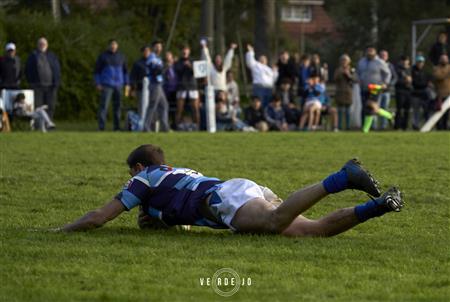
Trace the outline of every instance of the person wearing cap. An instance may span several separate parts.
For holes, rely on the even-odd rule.
[[[414,130],[418,130],[420,127],[420,114],[421,108],[423,111],[423,116],[426,121],[429,117],[430,111],[430,95],[429,90],[431,78],[429,74],[424,70],[425,62],[425,57],[422,55],[418,55],[415,60],[416,62],[412,68],[412,83],[413,89],[411,103],[412,101],[413,115],[413,119],[412,126]]]
[[[36,108],[46,104],[48,107],[47,111],[51,119],[53,119],[57,97],[57,91],[61,81],[61,69],[59,61],[56,55],[52,52],[48,50],[48,40],[44,37],[40,37],[37,42],[37,48],[28,57],[25,68],[25,75],[30,86],[34,91],[34,99]]]
[[[16,54],[16,45],[10,42],[6,44],[5,51],[5,56],[0,58],[0,89],[19,89],[21,77],[22,76],[21,63],[20,58]]]

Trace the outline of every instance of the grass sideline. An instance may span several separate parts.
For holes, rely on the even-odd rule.
[[[264,134],[222,133],[213,135],[202,133],[143,134],[137,133],[53,132],[48,134],[34,133],[14,133],[0,136],[0,277],[0,301],[316,301],[446,301],[450,295],[449,267],[450,225],[450,197],[449,186],[450,164],[450,133],[372,133],[365,135],[358,133],[270,133]],[[87,211],[101,205],[119,191],[128,178],[125,159],[131,149],[142,143],[153,143],[162,146],[171,165],[196,169],[206,175],[222,178],[245,177],[271,188],[283,198],[295,189],[320,180],[340,167],[349,158],[357,155],[382,183],[384,188],[395,183],[404,191],[407,204],[403,212],[372,220],[336,237],[320,239],[292,239],[275,236],[232,235],[228,232],[197,228],[190,232],[139,231],[135,222],[136,210],[124,214],[103,228],[91,232],[67,234],[45,232],[44,229],[70,222]],[[219,297],[210,287],[200,286],[199,278],[211,276],[222,267],[232,267],[241,276],[252,277],[252,286],[242,288],[231,298]],[[363,194],[352,190],[326,198],[305,214],[309,217],[317,217],[340,207],[352,206],[369,198]]]

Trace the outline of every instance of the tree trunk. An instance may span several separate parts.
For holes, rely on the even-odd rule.
[[[214,0],[202,0],[201,15],[201,24],[200,33],[202,38],[206,38],[208,40],[209,48],[210,52],[214,51]]]
[[[272,42],[272,36],[274,32],[275,22],[275,0],[254,0],[255,10],[255,28],[254,37],[255,51],[257,56],[265,55],[269,58],[273,57],[272,56],[272,51],[273,47]]]
[[[216,0],[215,2],[216,4],[217,2],[215,14],[216,12],[216,20],[215,18],[216,28],[215,34],[216,40],[216,53],[220,54],[224,54],[226,46],[225,47],[224,26],[224,0]]]

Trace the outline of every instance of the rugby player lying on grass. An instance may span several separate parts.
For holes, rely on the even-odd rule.
[[[177,225],[191,225],[230,229],[237,232],[282,234],[288,236],[332,236],[345,231],[371,218],[377,217],[393,211],[398,213],[404,205],[400,191],[394,187],[381,195],[378,183],[355,159],[348,161],[340,171],[332,174],[320,182],[299,190],[288,197],[285,201],[281,202],[271,190],[246,179],[233,179],[225,181],[205,176],[191,169],[175,168],[165,165],[164,153],[161,148],[153,145],[143,145],[132,151],[127,160],[132,177],[122,191],[103,207],[88,213],[73,223],[63,226],[60,231],[81,231],[99,227],[116,217],[124,211],[128,211],[137,206],[141,208],[138,220],[140,226],[157,226],[154,221],[167,227]],[[363,191],[377,198],[355,207],[340,209],[316,220],[310,220],[301,215],[305,211],[327,195],[340,192],[347,189],[354,189]]]

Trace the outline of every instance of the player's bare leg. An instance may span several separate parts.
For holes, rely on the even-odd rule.
[[[327,237],[336,235],[346,231],[363,222],[371,218],[379,217],[388,212],[399,212],[404,205],[401,192],[397,188],[393,187],[388,190],[385,194],[379,198],[367,202],[367,203],[354,207],[339,209],[317,220],[311,220],[301,216],[297,217],[282,233],[283,235],[287,236],[304,237],[302,236],[323,237]]]
[[[369,173],[362,168],[357,160],[351,160],[338,172],[330,175],[324,181],[302,189],[289,196],[287,200],[278,207],[274,206],[264,199],[257,198],[248,202],[238,210],[232,222],[233,226],[240,231],[249,232],[263,232],[280,233],[286,229],[294,220],[299,215],[330,193],[336,193],[346,189],[356,189],[364,191],[375,196],[380,196],[380,192],[377,183]]]

